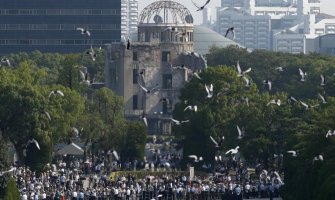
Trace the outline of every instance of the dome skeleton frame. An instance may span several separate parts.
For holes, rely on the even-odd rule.
[[[161,13],[163,13],[163,18],[161,23],[174,23],[176,24],[181,22],[182,23],[192,24],[193,22],[193,18],[191,14],[187,8],[177,2],[170,0],[161,0],[150,4],[144,8],[140,15],[139,20],[140,23],[149,23],[153,16],[159,15]],[[172,20],[172,22],[169,22],[169,14],[171,14]]]

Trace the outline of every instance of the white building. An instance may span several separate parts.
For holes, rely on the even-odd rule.
[[[294,53],[306,53],[315,51],[315,38],[326,34],[331,34],[335,33],[335,17],[333,16],[322,14],[320,8],[321,4],[321,0],[221,0],[222,8],[217,10],[217,31],[224,35],[228,27],[234,26],[236,34],[235,41],[248,48],[259,49],[271,49],[275,51]]]
[[[205,7],[202,12],[203,18],[203,20],[202,25],[208,27],[210,27],[212,24],[212,15],[211,8]]]
[[[266,49],[271,50],[271,20],[270,16],[265,15],[261,16],[253,16],[247,13],[240,9],[236,8],[229,8],[224,8],[220,9],[217,13],[217,30],[220,34],[225,35],[228,28],[230,27],[234,27],[235,33],[235,37],[234,41],[248,48],[253,49]],[[233,39],[231,35],[227,35],[228,38]]]
[[[121,36],[127,37],[128,36],[132,33],[137,31],[138,21],[138,0],[121,0]]]
[[[293,53],[297,54],[300,53],[304,53],[306,52],[305,45],[305,35],[303,34],[296,33],[288,29],[289,30],[283,30],[273,34],[273,50],[279,52],[289,53]]]

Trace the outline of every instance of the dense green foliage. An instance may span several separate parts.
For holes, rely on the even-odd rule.
[[[253,82],[258,85],[260,91],[265,91],[266,87],[262,85],[262,81],[267,79],[272,81],[273,84],[271,92],[274,93],[283,91],[297,98],[316,98],[318,92],[326,94],[330,96],[335,96],[335,67],[334,69],[335,58],[316,54],[307,55],[301,54],[300,55],[279,53],[261,50],[256,50],[250,53],[245,49],[240,48],[233,46],[226,48],[219,48],[215,47],[210,50],[209,54],[206,55],[208,65],[211,66],[225,65],[236,69],[237,60],[239,60],[242,70],[251,67],[252,71],[250,74]],[[299,68],[303,69],[303,71],[307,72],[307,77],[305,82],[300,82]],[[320,73],[325,76],[327,84],[323,88],[320,84]],[[274,69],[277,67],[281,67],[285,70],[282,72]]]
[[[201,80],[194,78],[187,84],[181,92],[181,102],[175,106],[174,118],[178,120],[190,120],[190,122],[178,126],[174,126],[174,130],[184,149],[185,156],[192,154],[204,157],[205,162],[212,162],[216,153],[224,154],[228,149],[240,146],[240,151],[248,164],[253,164],[260,162],[264,167],[277,168],[285,172],[284,199],[334,199],[334,192],[332,188],[335,183],[335,173],[334,140],[333,136],[325,137],[327,131],[335,129],[335,110],[334,88],[335,80],[333,63],[335,62],[335,58],[318,55],[297,55],[260,51],[248,52],[244,49],[230,47],[223,49],[214,47],[206,57],[210,67],[201,73]],[[236,64],[238,59],[242,70],[252,67],[252,71],[245,76],[253,81],[252,87],[246,87],[244,79],[237,76]],[[226,136],[221,148],[215,148],[209,137],[214,137],[217,141],[222,136]],[[206,98],[205,84],[209,86],[212,82],[214,93],[213,98]],[[198,111],[183,111],[187,105],[198,105]],[[245,130],[245,134],[242,139],[238,139],[237,125]],[[299,68],[308,73],[305,81],[300,81]],[[272,80],[272,90],[268,91],[268,86],[263,84],[263,80]],[[307,109],[298,101],[302,101],[310,105],[319,105],[314,108]],[[290,156],[287,152],[289,150],[297,150],[299,155],[295,157]],[[284,158],[283,164],[274,157],[274,154],[278,155],[283,154]],[[269,104],[270,100],[281,99],[281,105]],[[325,161],[313,161],[314,157],[322,154]],[[326,77],[326,85],[321,86],[321,73]],[[326,97],[327,103],[322,102],[318,95],[318,93]],[[296,97],[297,102],[287,100],[289,96]],[[249,107],[245,101],[245,97],[249,98]],[[284,71],[275,70],[278,67],[282,67]]]
[[[4,196],[2,198],[0,194],[0,199],[7,200],[16,200],[20,199],[20,194],[18,188],[16,187],[16,183],[15,179],[11,178],[10,178],[7,185]]]
[[[42,171],[46,163],[50,163],[53,151],[53,145],[62,142],[67,142],[76,136],[86,141],[87,149],[95,153],[115,149],[120,152],[123,148],[122,141],[128,142],[126,135],[127,126],[123,113],[123,99],[107,88],[95,90],[87,84],[82,84],[83,79],[80,72],[83,66],[88,67],[89,79],[95,77],[101,81],[104,64],[104,53],[100,50],[95,63],[87,55],[75,54],[44,54],[37,51],[30,53],[21,53],[8,56],[11,63],[10,67],[1,67],[0,72],[0,130],[1,142],[11,142],[18,153],[20,161],[28,165],[33,170]],[[11,163],[6,162],[6,151],[0,151],[0,170],[8,169]],[[33,139],[38,142],[40,149],[33,143],[27,143]],[[55,94],[50,92],[60,90],[65,95]],[[74,134],[74,128],[79,129],[79,135]],[[134,152],[137,156],[142,153]],[[92,148],[88,148],[90,144]]]
[[[139,160],[143,160],[144,156],[145,142],[146,144],[147,135],[146,128],[144,124],[140,122],[128,122],[127,127],[126,135],[125,136],[126,138],[124,146],[122,153],[123,157],[128,158],[126,159],[132,160],[136,159]]]
[[[86,66],[91,77],[95,77],[97,82],[103,82],[104,78],[103,74],[104,72],[105,55],[104,50],[99,51],[97,58],[93,62],[90,57],[83,52],[82,54],[70,54],[48,53],[41,53],[40,51],[36,51],[29,53],[24,52],[16,54],[11,54],[8,58],[10,59],[12,66],[18,66],[22,62],[29,61],[32,65],[37,66],[44,69],[48,72],[44,82],[51,84],[59,83],[59,80],[61,72],[67,64],[63,63],[70,58],[68,57],[72,57],[72,60],[75,59],[75,66]]]

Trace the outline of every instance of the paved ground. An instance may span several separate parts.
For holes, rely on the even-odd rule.
[[[87,189],[89,186],[89,177],[86,177],[86,180],[83,180],[83,185],[84,189]]]

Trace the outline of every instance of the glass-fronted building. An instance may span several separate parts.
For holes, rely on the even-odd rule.
[[[121,35],[121,0],[31,0],[27,1],[19,0],[0,0],[0,54],[3,55],[11,53],[24,52],[28,52],[36,50],[43,52],[58,52],[62,53],[81,52],[89,48],[91,44],[98,47],[107,43],[111,43],[120,41]],[[82,33],[76,28],[83,28],[89,31],[91,36]]]

